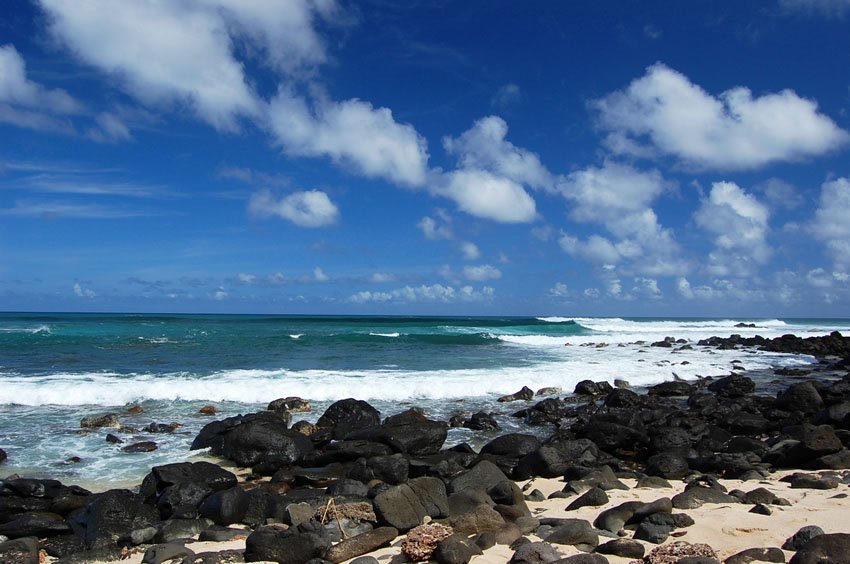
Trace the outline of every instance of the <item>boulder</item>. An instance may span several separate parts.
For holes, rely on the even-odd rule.
[[[645,550],[643,544],[634,540],[628,539],[616,539],[607,542],[596,547],[595,552],[601,554],[616,556],[623,558],[640,559],[644,558]]]
[[[198,462],[194,463],[184,462],[153,467],[150,472],[144,479],[140,488],[140,493],[146,500],[154,500],[170,486],[187,483],[195,483],[214,491],[222,490],[234,487],[237,483],[237,476],[218,465],[207,462]]]
[[[521,458],[535,451],[540,448],[541,444],[539,439],[533,435],[518,433],[509,433],[499,436],[486,444],[480,449],[481,454],[489,454],[497,456],[504,456],[514,458]]]
[[[737,374],[732,374],[709,384],[708,389],[719,396],[727,398],[735,398],[744,396],[755,392],[755,384],[751,378]]]
[[[474,543],[459,535],[454,535],[447,538],[438,544],[432,556],[433,561],[439,564],[467,564],[475,555],[482,554],[481,549],[477,547]]]
[[[581,550],[587,552],[592,551],[598,544],[598,535],[593,529],[590,523],[585,520],[576,519],[569,520],[553,528],[545,537],[544,541],[551,544],[558,544],[575,546]]]
[[[315,533],[300,533],[295,529],[283,529],[272,526],[259,528],[248,536],[244,553],[246,562],[266,561],[279,562],[285,562],[289,564],[304,564],[315,558],[322,558],[330,546],[330,541],[325,537]]]
[[[571,504],[566,507],[566,511],[572,511],[587,506],[599,506],[604,505],[609,502],[609,497],[606,492],[598,487],[593,487],[571,503]]]
[[[288,465],[307,462],[314,454],[313,442],[303,434],[287,429],[285,422],[271,412],[260,412],[254,417],[245,417],[242,422],[223,434],[220,448],[210,447],[213,453],[231,460],[243,467],[249,467],[264,461]]]
[[[12,564],[39,564],[40,560],[39,555],[39,547],[38,538],[34,537],[28,537],[0,542],[0,562]]]
[[[652,455],[647,461],[646,474],[653,476],[658,476],[667,479],[682,479],[689,473],[690,469],[688,463],[685,458],[676,454],[668,452]]]
[[[8,456],[5,450],[1,449],[0,450],[0,464],[4,463],[7,460]]]
[[[409,410],[387,418],[380,426],[374,426],[362,429],[348,434],[348,438],[369,440],[389,445],[394,451],[417,456],[435,454],[439,451],[446,439],[448,427],[445,422],[429,420],[416,409]]]
[[[661,383],[650,387],[647,394],[662,397],[685,397],[690,396],[693,392],[693,386],[685,381],[676,380]]]
[[[461,533],[469,535],[485,532],[497,532],[505,526],[505,520],[499,513],[492,508],[486,505],[479,505],[470,511],[457,515],[451,515],[449,519],[449,524],[455,532]]]
[[[810,382],[800,382],[790,386],[784,391],[780,393],[774,403],[774,406],[779,409],[792,412],[801,412],[805,414],[814,414],[822,408],[824,403],[816,387]]]
[[[499,430],[500,427],[495,419],[491,414],[482,411],[474,414],[467,420],[464,422],[463,427],[479,431],[486,431]]]
[[[723,564],[748,564],[752,562],[767,562],[784,564],[786,561],[785,556],[782,550],[776,547],[767,547],[763,548],[750,548],[735,554],[727,558]]]
[[[534,398],[534,393],[531,389],[524,385],[523,388],[517,392],[513,394],[506,395],[501,397],[496,401],[500,402],[511,402],[520,400],[529,401]]]
[[[387,545],[398,536],[399,532],[397,529],[390,527],[379,527],[377,528],[343,540],[337,544],[328,548],[324,555],[324,559],[336,564],[368,553]]]
[[[672,498],[673,507],[677,509],[693,509],[701,507],[704,503],[739,503],[738,498],[724,493],[716,489],[699,486],[687,489],[683,492],[676,495]]]
[[[567,439],[548,442],[535,451],[525,456],[518,461],[513,477],[517,479],[526,479],[536,476],[548,478],[554,478],[562,476],[568,467],[577,464],[593,464],[599,459],[600,453],[598,448],[593,441],[586,439],[578,439],[574,440]]]
[[[309,401],[298,397],[287,397],[285,398],[279,398],[269,403],[266,410],[273,411],[285,411],[293,413],[311,412],[312,407]]]
[[[142,559],[142,564],[163,564],[167,562],[171,562],[177,560],[182,562],[185,559],[191,559],[195,556],[195,552],[181,544],[171,543],[159,544],[151,546],[146,550]]]
[[[380,412],[365,401],[348,398],[336,402],[329,406],[317,422],[317,427],[331,430],[333,439],[344,439],[353,432],[380,424]]]
[[[158,449],[158,444],[154,441],[141,441],[122,447],[121,450],[122,452],[131,453],[141,453],[152,452]]]
[[[825,534],[822,528],[813,525],[809,525],[801,528],[784,542],[781,548],[784,550],[797,551],[804,547],[814,538]]]
[[[84,530],[83,536],[88,546],[92,548],[114,545],[119,538],[129,534],[133,530],[154,526],[159,522],[159,513],[157,509],[144,503],[142,497],[127,490],[116,489],[108,491],[98,495],[85,509],[81,519]]]
[[[545,542],[527,542],[516,549],[509,562],[511,564],[542,564],[556,561],[562,558],[562,557],[555,547]]]
[[[167,519],[173,515],[184,516],[189,516],[193,512],[197,515],[197,508],[202,501],[213,492],[209,487],[202,483],[194,482],[183,482],[167,487],[160,495],[156,504],[162,518]]]
[[[80,423],[80,428],[102,428],[106,427],[113,428],[121,428],[122,424],[117,414],[113,413],[107,413],[109,414],[93,415],[83,417]]]
[[[501,482],[508,480],[507,476],[494,464],[491,462],[484,460],[475,465],[469,470],[453,479],[448,485],[447,491],[451,494],[463,491],[469,489],[473,489],[486,491]]]
[[[637,510],[645,505],[642,501],[628,501],[616,506],[608,509],[600,513],[595,520],[593,524],[597,529],[606,530],[612,533],[617,533],[623,529],[625,525],[634,515]]]
[[[236,487],[216,492],[205,498],[198,508],[200,516],[208,518],[218,525],[228,525],[242,522],[248,509],[249,498],[245,491],[240,487]]]
[[[450,512],[445,483],[437,478],[425,476],[409,480],[407,484],[414,492],[425,510],[427,515],[433,518],[443,518],[448,516]]]
[[[815,537],[801,547],[791,559],[788,564],[816,564],[834,562],[845,562],[850,554],[850,534],[842,533],[824,534]]]
[[[50,537],[70,533],[71,529],[62,516],[53,513],[45,512],[30,512],[17,515],[13,520],[0,524],[0,535],[13,539],[25,537]]]
[[[405,532],[421,524],[424,517],[428,515],[427,510],[413,489],[407,484],[393,486],[375,496],[373,502],[376,515],[380,523],[388,525],[400,531]]]

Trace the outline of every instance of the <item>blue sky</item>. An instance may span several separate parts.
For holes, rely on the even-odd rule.
[[[659,2],[238,0],[133,1],[8,0],[0,13],[0,310],[77,311],[547,315],[850,316],[850,0],[804,0]]]

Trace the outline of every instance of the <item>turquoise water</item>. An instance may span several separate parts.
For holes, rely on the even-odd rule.
[[[708,336],[733,334],[775,336],[787,333],[811,335],[850,330],[850,320],[545,318],[377,317],[69,314],[6,314],[0,314],[0,445],[11,457],[0,471],[64,476],[79,481],[108,479],[117,482],[139,480],[151,465],[185,459],[194,433],[210,419],[196,414],[201,405],[214,404],[224,416],[261,409],[274,398],[296,395],[311,400],[315,409],[304,417],[313,422],[330,402],[347,397],[369,400],[386,416],[416,403],[437,419],[484,409],[495,412],[505,431],[518,430],[521,424],[508,416],[517,407],[494,403],[496,398],[526,385],[532,388],[559,387],[568,392],[582,379],[609,380],[621,377],[640,387],[677,377],[690,377],[727,374],[734,360],[753,370],[778,365],[796,366],[814,362],[812,358],[740,351],[695,350],[678,352],[646,345],[669,335],[693,343]],[[154,454],[128,455],[103,440],[104,433],[80,433],[79,422],[83,415],[118,412],[126,425],[139,429],[151,422],[179,422],[184,426],[174,435],[129,434],[127,440],[155,439],[161,447]],[[450,433],[450,441],[471,440],[471,433],[461,428]],[[137,416],[125,413],[129,404],[139,404],[145,411]],[[78,463],[65,463],[73,455],[83,459]],[[754,323],[756,327],[739,327],[739,323]]]

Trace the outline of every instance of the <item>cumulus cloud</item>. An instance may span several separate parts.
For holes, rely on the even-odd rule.
[[[422,231],[425,238],[430,240],[451,239],[455,237],[450,225],[452,219],[444,212],[438,210],[436,219],[429,216],[423,217],[416,226]]]
[[[455,201],[459,209],[473,216],[504,223],[531,223],[536,217],[536,206],[534,201],[520,184],[502,176],[498,176],[484,170],[472,169],[461,169],[443,175],[432,188],[432,192]]]
[[[277,216],[286,219],[299,226],[311,228],[321,227],[334,224],[340,215],[337,207],[323,191],[314,190],[294,193],[278,199],[268,190],[263,190],[251,195],[248,206],[249,213],[256,217],[265,218]]]
[[[608,148],[615,152],[645,157],[653,152],[672,155],[693,166],[728,170],[751,169],[776,161],[792,161],[823,154],[837,149],[850,140],[850,135],[817,109],[817,102],[798,96],[792,89],[754,97],[749,89],[742,87],[731,88],[715,98],[679,72],[658,63],[649,67],[645,75],[633,81],[625,90],[615,92],[593,102],[591,106],[598,111],[600,127],[610,132],[607,142]]]
[[[330,277],[326,274],[322,268],[316,267],[313,272],[313,276],[315,281],[320,282],[326,282],[330,280]]]
[[[79,113],[83,110],[82,105],[62,89],[49,89],[31,80],[27,76],[25,61],[12,44],[0,45],[0,122],[31,129],[73,132],[73,126],[60,116]]]
[[[502,274],[500,270],[488,264],[475,266],[469,265],[464,267],[463,272],[465,279],[473,281],[480,281],[493,280],[501,278]]]
[[[79,297],[92,298],[96,297],[97,294],[93,290],[83,288],[79,282],[75,282],[73,286],[73,290],[75,295]]]
[[[850,179],[843,177],[823,183],[821,190],[819,205],[815,212],[815,216],[810,226],[811,233],[826,246],[826,250],[839,270],[845,270],[850,268],[850,217]]]
[[[249,273],[239,273],[237,277],[238,281],[243,284],[255,284],[257,281],[257,276]]]
[[[461,252],[465,260],[478,260],[481,256],[481,251],[475,243],[471,242],[461,242],[460,247]]]
[[[370,275],[370,281],[376,283],[385,283],[394,282],[397,278],[394,274],[377,272]]]
[[[485,170],[513,181],[537,189],[554,189],[555,178],[546,168],[535,153],[519,147],[506,140],[508,129],[507,123],[499,116],[488,116],[475,122],[471,128],[456,138],[444,137],[443,144],[447,153],[457,156],[460,168]]]
[[[729,182],[718,182],[713,184],[709,196],[703,199],[694,217],[698,225],[715,235],[715,249],[709,256],[709,273],[721,276],[731,275],[740,277],[750,274],[755,266],[765,264],[770,258],[772,251],[766,240],[769,214],[768,208],[752,195],[747,193],[736,184]]]
[[[433,284],[416,287],[408,286],[390,291],[382,292],[361,291],[349,297],[348,302],[363,304],[376,302],[381,303],[389,302],[398,303],[431,302],[479,301],[491,299],[495,295],[495,291],[492,287],[484,286],[479,289],[469,286],[456,287]]]
[[[767,200],[776,208],[795,209],[804,203],[804,199],[793,185],[787,182],[777,178],[771,178],[755,186],[754,189],[764,193]]]
[[[640,171],[628,165],[607,161],[600,167],[590,167],[574,172],[558,181],[558,190],[574,204],[570,212],[571,218],[579,222],[600,224],[614,236],[614,240],[595,234],[583,241],[563,232],[559,242],[564,251],[573,256],[598,265],[630,262],[629,267],[638,273],[655,276],[680,274],[688,270],[689,266],[681,257],[681,252],[671,230],[661,226],[655,213],[650,206],[655,198],[671,187],[656,170]]]
[[[424,185],[426,181],[428,155],[426,142],[411,125],[397,122],[388,108],[374,108],[370,103],[356,99],[341,102],[317,101],[311,109],[306,100],[283,87],[271,101],[269,109],[270,126],[277,142],[290,154],[299,156],[328,157],[339,164],[353,168],[358,173],[371,178],[382,178],[401,185],[415,187]]]
[[[677,281],[676,285],[678,293],[684,298],[690,300],[694,298],[694,293],[691,287],[691,285],[687,278],[681,276]]]
[[[565,283],[561,282],[556,282],[553,287],[547,290],[547,294],[551,297],[556,298],[565,298],[569,297],[569,291],[568,287]]]

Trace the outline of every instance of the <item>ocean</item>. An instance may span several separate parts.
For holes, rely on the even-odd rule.
[[[0,313],[0,446],[9,456],[0,469],[0,477],[13,473],[36,477],[53,477],[80,484],[123,485],[138,483],[151,466],[197,457],[187,449],[200,427],[214,419],[197,413],[202,406],[213,405],[220,411],[216,418],[257,411],[278,397],[298,396],[312,401],[313,412],[294,416],[314,422],[332,401],[350,397],[369,401],[386,417],[414,405],[423,408],[430,418],[446,420],[456,413],[494,412],[503,432],[519,431],[543,434],[551,430],[525,427],[521,420],[509,416],[520,404],[497,404],[496,398],[523,388],[559,387],[567,395],[580,380],[626,380],[637,389],[671,379],[728,375],[733,365],[756,373],[774,366],[801,367],[817,361],[807,356],[698,347],[695,343],[704,337],[733,335],[774,337],[789,333],[806,336],[850,331],[849,319],[644,319],[539,317],[384,317],[217,315],[48,314]],[[106,430],[80,430],[81,417],[116,412],[126,426],[138,431],[121,435],[127,443],[152,439],[159,445],[155,452],[130,454],[105,441]],[[464,428],[450,429],[448,444],[487,439]],[[182,424],[173,434],[150,434],[141,430],[151,422]],[[667,336],[685,340],[692,348],[649,346]],[[141,414],[126,413],[129,405],[142,406]]]

